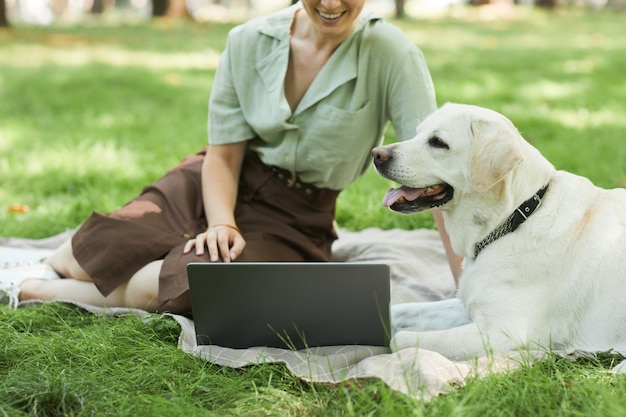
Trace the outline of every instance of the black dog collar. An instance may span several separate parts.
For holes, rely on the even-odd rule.
[[[484,239],[476,244],[474,248],[474,260],[478,255],[486,246],[507,234],[516,230],[523,222],[527,220],[541,204],[544,195],[547,189],[549,184],[548,183],[529,199],[522,203],[508,218],[505,222],[494,230]]]

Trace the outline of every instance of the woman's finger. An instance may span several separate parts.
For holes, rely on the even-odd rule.
[[[196,255],[200,256],[204,254],[205,250],[205,245],[207,241],[207,232],[205,232],[197,235],[195,239],[195,243]]]
[[[239,233],[230,229],[225,229],[225,228],[219,232],[217,241],[219,249],[219,253],[223,262],[231,262],[231,249],[232,243],[238,236],[239,238]]]
[[[219,252],[217,240],[218,236],[217,230],[213,229],[209,229],[206,233],[207,233],[206,245],[208,249],[209,257],[210,261],[215,262],[219,261]]]
[[[230,249],[230,257],[231,261],[234,261],[243,251],[246,245],[246,243],[244,239],[239,235],[234,238],[233,243]]]
[[[195,245],[195,239],[191,239],[187,241],[183,249],[183,253],[186,254],[190,252],[192,252],[191,251]]]

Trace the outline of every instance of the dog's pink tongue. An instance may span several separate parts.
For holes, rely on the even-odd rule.
[[[383,198],[382,205],[385,207],[389,207],[400,200],[407,201],[405,200],[412,201],[418,198],[422,193],[424,189],[419,189],[404,187],[398,188],[390,188],[387,192]]]

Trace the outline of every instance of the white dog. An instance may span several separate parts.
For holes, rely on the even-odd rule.
[[[453,250],[465,258],[456,298],[439,302],[402,304],[392,307],[392,323],[397,332],[392,340],[392,349],[418,347],[436,351],[452,359],[466,359],[489,352],[523,348],[542,348],[566,351],[626,351],[626,189],[605,190],[595,186],[586,178],[558,170],[521,136],[509,120],[497,112],[470,105],[446,104],[421,123],[414,138],[408,141],[375,148],[373,152],[375,166],[379,174],[403,186],[389,190],[382,203],[399,213],[413,213],[435,208],[442,211]]]

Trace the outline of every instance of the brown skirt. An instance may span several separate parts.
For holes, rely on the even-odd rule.
[[[188,293],[186,266],[189,262],[209,262],[208,255],[183,254],[183,247],[189,239],[206,230],[207,226],[202,200],[201,168],[205,153],[204,149],[197,154],[189,156],[157,182],[144,188],[142,194],[108,216],[94,212],[77,231],[72,240],[73,254],[80,265],[89,275],[100,292],[105,296],[127,281],[140,269],[152,261],[164,259],[159,278],[159,305]],[[333,222],[338,191],[317,188],[292,178],[284,171],[264,165],[254,153],[248,152],[244,160],[235,211],[235,219],[246,241],[246,247],[237,262],[270,261],[329,261],[331,254],[331,244],[337,237],[333,228]]]

